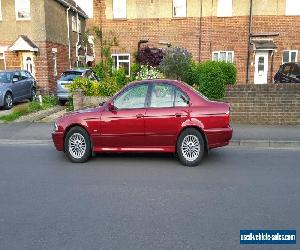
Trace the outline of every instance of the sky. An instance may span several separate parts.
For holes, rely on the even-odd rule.
[[[77,3],[86,13],[90,18],[93,17],[93,0],[75,0],[76,3],[77,1]]]

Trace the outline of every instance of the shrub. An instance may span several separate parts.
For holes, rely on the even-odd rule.
[[[195,82],[195,87],[203,94],[207,97],[211,99],[221,99],[224,97],[225,93],[225,77],[220,66],[218,62],[211,61],[207,61],[207,62],[202,63],[198,66],[199,68],[199,74],[197,74],[198,80],[199,81]]]
[[[156,68],[151,66],[142,65],[136,75],[135,80],[139,80],[156,79],[163,78],[163,76],[161,72]]]
[[[141,65],[145,65],[154,67],[158,67],[163,59],[164,55],[164,53],[162,50],[162,49],[155,48],[151,48],[147,46],[143,48],[140,48],[137,54],[137,62]]]
[[[117,83],[116,79],[113,77],[106,77],[99,85],[98,92],[97,96],[112,96],[122,88],[122,87],[124,87]]]
[[[176,79],[182,80],[186,78],[186,75],[190,64],[192,59],[192,55],[186,49],[177,47],[171,47],[166,49],[164,57],[160,65],[160,69],[164,74],[167,78]]]
[[[225,83],[228,84],[234,84],[236,83],[237,75],[237,70],[235,65],[231,63],[221,62],[218,63],[224,75],[225,79]]]
[[[48,96],[43,96],[42,99],[42,104],[44,109],[50,108],[56,106],[58,103],[58,101],[56,97],[55,96],[47,95]]]
[[[126,73],[124,68],[122,67],[118,69],[113,72],[112,77],[115,78],[116,83],[122,87],[127,84],[129,79],[126,77]],[[103,79],[104,81],[106,80],[104,79]]]

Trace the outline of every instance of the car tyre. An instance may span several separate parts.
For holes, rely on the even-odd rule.
[[[6,93],[5,97],[4,98],[4,109],[7,110],[11,109],[13,106],[13,97],[11,93]]]
[[[74,163],[83,163],[89,160],[91,156],[91,141],[89,136],[87,132],[84,128],[77,126],[72,128],[68,131],[68,132],[65,138],[64,146],[65,152],[70,161]]]
[[[36,90],[37,89],[33,88],[31,90],[31,97],[29,99],[31,102],[35,100],[36,100]]]
[[[61,106],[65,106],[65,105],[67,101],[65,100],[59,100],[60,107]]]
[[[177,150],[177,154],[181,163],[185,166],[192,167],[198,166],[205,154],[205,142],[202,135],[197,129],[191,128],[186,128],[180,135],[177,141],[177,145],[176,146]]]

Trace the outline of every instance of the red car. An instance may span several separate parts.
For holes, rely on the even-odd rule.
[[[53,141],[57,150],[64,151],[72,162],[79,163],[87,161],[91,156],[93,152],[176,152],[182,164],[188,166],[195,166],[199,164],[206,152],[210,149],[227,145],[232,137],[232,130],[230,123],[229,105],[221,102],[210,101],[188,85],[180,81],[168,80],[147,80],[134,82],[129,84],[107,102],[96,108],[73,112],[58,119],[55,124],[55,130],[52,134]]]

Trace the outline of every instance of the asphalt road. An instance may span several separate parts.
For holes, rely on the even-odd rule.
[[[0,249],[240,249],[299,249],[299,244],[291,246],[256,246],[240,247],[239,242],[239,229],[295,229],[300,230],[300,151],[288,150],[225,148],[212,151],[199,167],[187,168],[180,165],[172,155],[99,155],[87,164],[70,164],[61,153],[55,151],[52,146],[40,146],[10,145],[0,147]]]

